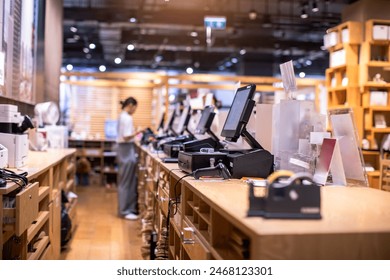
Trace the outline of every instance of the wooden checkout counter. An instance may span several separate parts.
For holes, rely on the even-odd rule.
[[[259,217],[246,217],[249,205],[247,184],[238,179],[205,181],[187,177],[179,181],[185,174],[178,169],[177,163],[163,163],[161,160],[165,155],[152,153],[145,147],[139,146],[139,202],[142,218],[142,231],[144,243],[141,253],[145,259],[151,258],[150,252],[156,252],[155,259],[279,259],[283,260],[296,259],[390,259],[390,193],[370,188],[325,186],[321,188],[321,208],[322,220],[292,220],[266,219]],[[156,242],[151,238],[150,233],[156,237]],[[175,200],[176,195],[180,197],[180,202]]]
[[[59,259],[60,255],[61,227],[61,190],[70,191],[74,191],[75,161],[75,149],[55,149],[44,152],[29,152],[27,165],[19,170],[28,172],[28,179],[30,184],[16,195],[16,206],[13,208],[8,208],[0,207],[1,232],[0,239],[0,259]],[[0,188],[0,200],[2,203],[19,187],[14,183],[8,183],[5,188]],[[74,222],[76,211],[76,200],[74,200],[68,209],[70,215]]]

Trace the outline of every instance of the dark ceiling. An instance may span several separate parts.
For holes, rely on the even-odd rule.
[[[258,75],[269,76],[279,73],[279,64],[293,58],[296,68],[304,69],[308,74],[323,75],[328,65],[328,53],[321,49],[324,34],[327,29],[341,23],[341,12],[345,6],[356,1],[338,0],[311,0],[307,1],[287,0],[134,0],[64,0],[64,37],[63,60],[64,66],[71,64],[76,68],[80,67],[97,69],[101,65],[105,65],[108,71],[137,69],[142,70],[173,70],[184,71],[189,65],[197,72],[210,72],[225,71],[243,75]],[[226,28],[222,30],[212,29],[209,38],[204,23],[204,16],[226,16]],[[255,11],[257,15],[255,19],[249,19],[249,11]],[[308,18],[301,18],[302,10],[307,10]],[[312,12],[313,4],[319,8],[317,12]],[[89,44],[95,44],[96,48],[91,49]]]

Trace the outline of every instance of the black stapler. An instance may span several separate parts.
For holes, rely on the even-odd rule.
[[[222,163],[221,162],[216,165],[217,166],[212,167],[202,168],[198,169],[193,172],[193,175],[195,179],[199,179],[199,178],[204,176],[211,177],[219,177],[225,179],[230,179],[231,177],[231,175],[229,171],[226,166]]]
[[[298,173],[288,177],[284,175],[281,176],[273,175],[274,180],[268,184],[265,190],[265,195],[261,197],[255,196],[255,187],[253,182],[248,182],[249,186],[249,205],[248,216],[260,216],[266,218],[289,219],[321,219],[320,207],[321,203],[320,192],[320,186],[313,181],[311,174],[305,173]]]

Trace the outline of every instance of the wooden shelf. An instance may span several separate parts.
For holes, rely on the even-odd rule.
[[[27,259],[30,260],[37,260],[39,259],[49,243],[49,238],[48,236],[44,236],[43,238],[35,243],[34,244],[35,252],[27,254]]]
[[[384,83],[370,82],[366,82],[363,86],[363,87],[368,88],[384,88],[389,89],[390,87],[390,83]]]
[[[375,128],[367,128],[364,130],[369,130],[375,133],[390,133],[390,128],[377,128],[373,127]]]
[[[70,191],[72,191],[72,190],[74,186],[74,179],[69,179],[66,184],[66,186],[64,190],[66,193]]]
[[[38,192],[39,190],[38,199],[40,203],[45,197],[49,195],[50,189],[50,187],[42,186],[40,188],[39,186]]]
[[[365,107],[363,108],[369,110],[374,111],[390,111],[390,107],[388,106],[372,106],[368,107]]]
[[[28,243],[31,242],[31,241],[33,238],[39,231],[48,220],[49,218],[49,211],[40,211],[37,218],[35,223],[30,226],[27,231],[27,237]]]
[[[367,64],[368,67],[383,67],[387,68],[388,66],[390,69],[390,62],[380,61],[369,61]]]
[[[72,162],[68,164],[66,172],[68,173],[66,174],[69,174],[75,171],[75,164]]]

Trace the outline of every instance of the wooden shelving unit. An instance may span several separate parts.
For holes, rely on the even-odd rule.
[[[112,176],[115,180],[117,173],[116,157],[116,153],[114,150],[115,141],[106,139],[88,140],[83,140],[69,139],[69,147],[77,149],[76,155],[78,159],[84,157],[88,159],[91,165],[92,170],[90,176],[92,183],[96,183],[92,179],[93,176],[99,176],[98,184],[105,184],[108,180],[108,176]]]
[[[352,108],[354,114],[359,136],[363,137],[363,119],[361,107],[361,98],[359,84],[359,50],[362,39],[362,24],[359,22],[349,21],[327,30],[325,37],[332,37],[332,44],[328,45],[328,50],[330,54],[330,67],[326,71],[326,85],[328,93],[328,109]]]
[[[177,164],[163,163],[161,159],[164,155],[158,155],[150,151],[145,147],[138,147],[140,158],[139,174],[143,176],[139,184],[139,191],[143,198],[139,203],[143,205],[142,216],[142,238],[145,242],[141,249],[145,260],[149,257],[151,252],[156,252],[156,259],[189,260],[236,260],[285,259],[387,259],[389,255],[389,245],[387,241],[390,230],[389,224],[383,222],[390,213],[386,211],[390,195],[369,188],[337,187],[322,187],[321,192],[321,211],[322,219],[316,220],[267,219],[259,217],[247,217],[249,207],[248,186],[243,180],[234,179],[226,180],[196,180],[179,170]],[[154,233],[154,241],[149,237]],[[339,250],[341,245],[346,250]]]
[[[390,103],[389,99],[390,89],[390,39],[387,34],[387,38],[379,38],[377,33],[374,32],[375,26],[381,25],[390,28],[390,20],[381,20],[373,19],[365,22],[365,38],[360,51],[359,81],[362,98],[364,129],[363,137],[369,141],[371,150],[379,150],[382,140],[385,135],[390,133]],[[379,188],[379,183],[380,153],[379,152],[367,152],[363,153],[366,162],[367,162],[375,168],[375,171],[368,172],[368,177],[371,182],[370,187]]]
[[[0,189],[0,201],[11,200],[15,197],[16,203],[13,208],[0,208],[1,229],[0,242],[0,259],[59,259],[60,255],[61,237],[61,190],[67,185],[67,191],[75,191],[74,186],[69,182],[74,182],[74,158],[75,150],[71,149],[59,149],[45,152],[29,152],[27,165],[23,167],[28,173],[28,179],[30,183],[26,188],[18,192],[18,187],[15,183],[10,183],[4,188]]]

